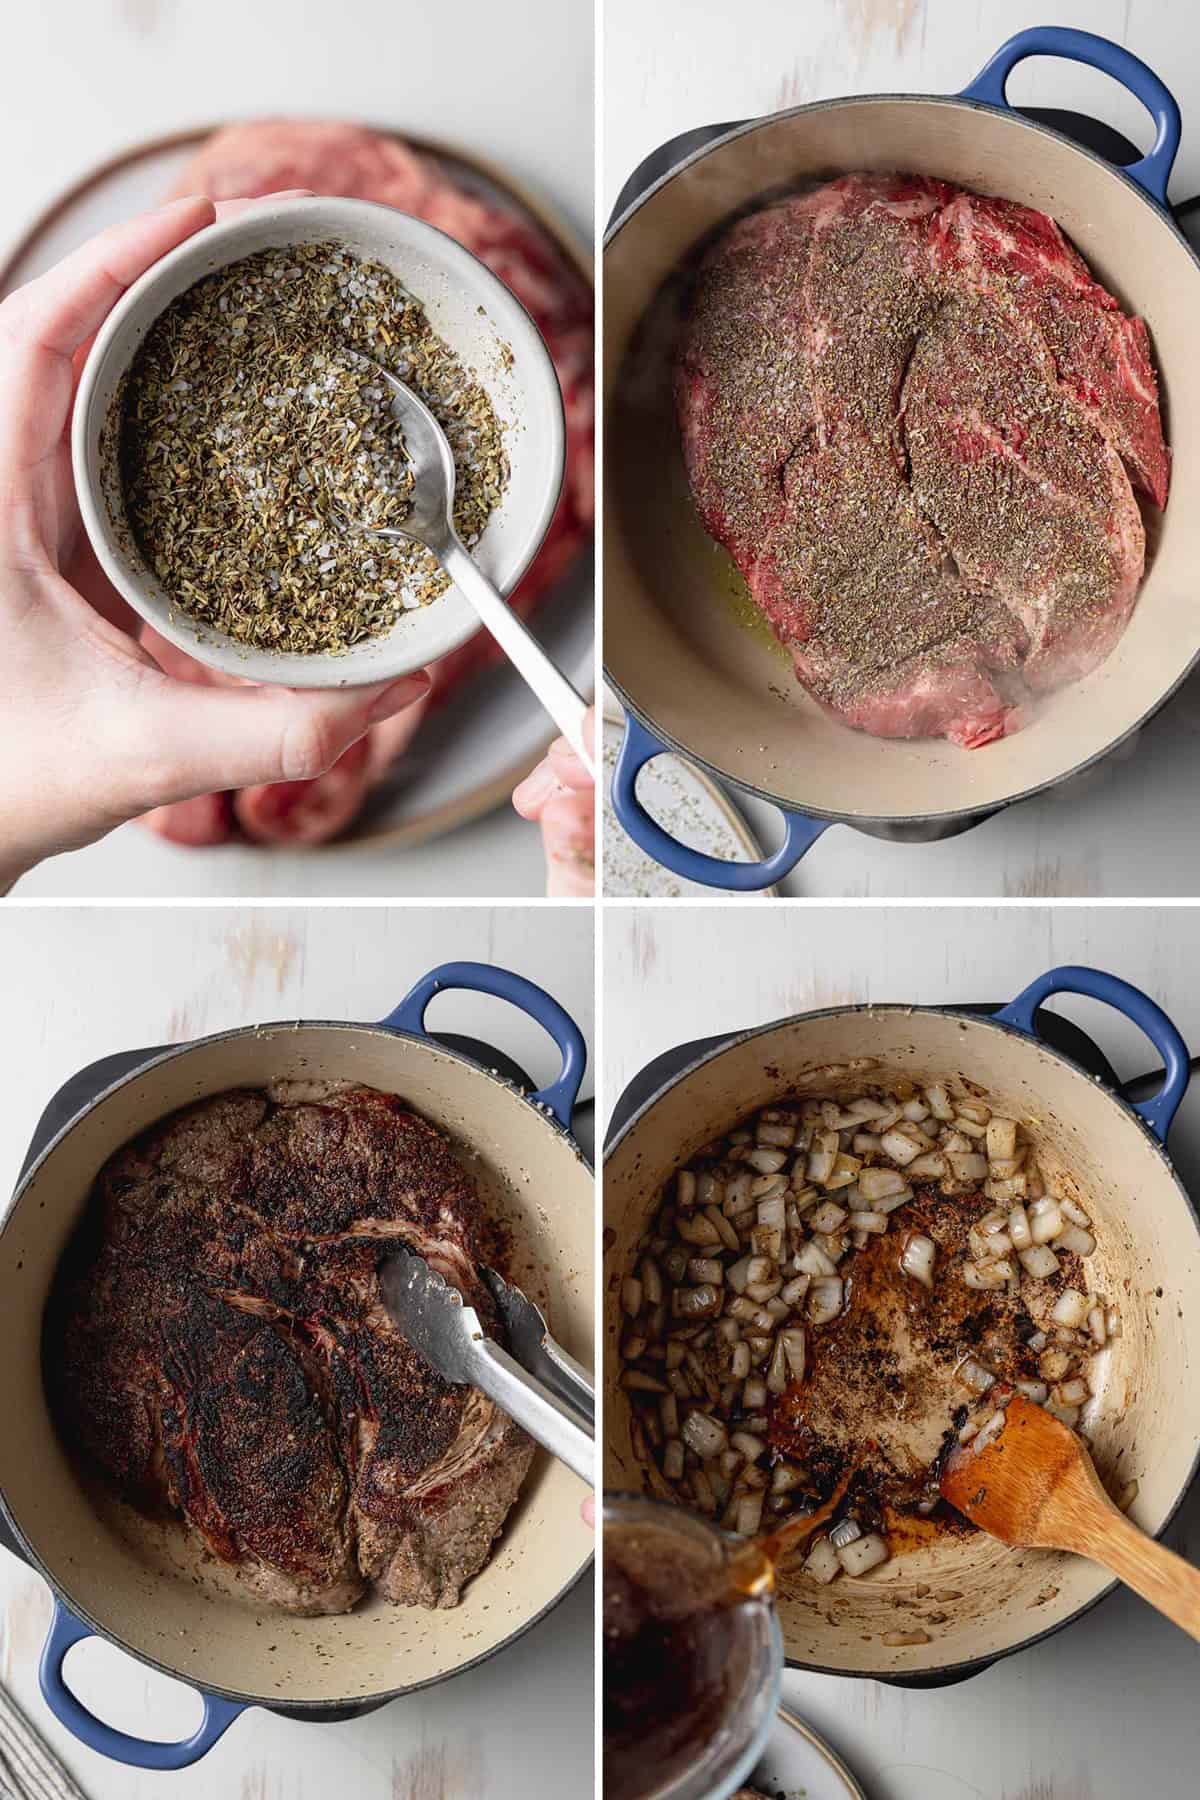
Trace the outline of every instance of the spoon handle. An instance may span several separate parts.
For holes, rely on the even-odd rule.
[[[505,601],[461,543],[456,538],[438,552],[442,566],[477,613],[482,622],[544,707],[593,779],[597,776],[594,760],[583,733],[587,704]]]
[[[1200,1570],[1145,1534],[1114,1507],[1106,1504],[1094,1523],[1086,1545],[1080,1545],[1086,1555],[1103,1564],[1156,1609],[1196,1640],[1200,1642]]]

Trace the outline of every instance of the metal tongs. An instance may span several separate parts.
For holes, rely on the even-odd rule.
[[[539,1442],[590,1485],[595,1485],[595,1399],[592,1381],[583,1368],[551,1336],[541,1310],[522,1292],[488,1267],[479,1272],[492,1295],[511,1347],[511,1352],[487,1335],[477,1312],[422,1256],[400,1249],[383,1263],[379,1271],[381,1295],[393,1322],[430,1366],[447,1381],[477,1387]]]

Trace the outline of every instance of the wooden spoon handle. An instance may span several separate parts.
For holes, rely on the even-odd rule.
[[[1114,1508],[1105,1508],[1103,1520],[1088,1541],[1084,1553],[1105,1565],[1140,1596],[1200,1643],[1200,1570],[1144,1533]]]

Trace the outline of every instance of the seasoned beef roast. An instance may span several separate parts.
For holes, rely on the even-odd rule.
[[[1132,487],[1163,506],[1169,468],[1146,329],[1099,286],[1050,218],[1014,203],[970,194],[941,182],[901,175],[853,175],[743,217],[711,247],[696,276],[676,359],[676,398],[685,464],[701,521],[737,562],[754,599],[794,659],[798,677],[826,708],[853,726],[883,737],[943,736],[971,748],[1018,728],[1022,693],[1054,687],[1088,672],[1107,656],[1131,613],[1144,563],[1144,528]]]
[[[430,1370],[390,1321],[380,1302],[377,1267],[397,1243],[419,1250],[498,1329],[490,1295],[475,1273],[489,1232],[475,1188],[442,1135],[395,1096],[364,1087],[279,1085],[264,1091],[231,1091],[176,1113],[118,1152],[103,1169],[82,1227],[66,1256],[47,1318],[46,1377],[63,1437],[142,1510],[176,1512],[263,1601],[295,1613],[348,1611],[372,1583],[400,1605],[451,1606],[485,1562],[529,1466],[534,1445],[479,1391],[450,1385]]]

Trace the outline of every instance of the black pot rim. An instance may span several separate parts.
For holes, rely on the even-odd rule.
[[[950,808],[936,812],[878,818],[864,813],[838,813],[779,795],[745,780],[705,758],[664,730],[630,695],[605,664],[604,676],[621,701],[664,746],[688,758],[722,781],[787,813],[855,827],[869,833],[874,828],[916,828],[941,824],[982,822],[989,815],[1037,797],[1097,766],[1140,732],[1156,716],[1200,664],[1200,646],[1184,668],[1148,708],[1100,750],[1055,775],[980,809]],[[1132,191],[1181,245],[1200,274],[1200,258],[1167,210],[1124,170],[1050,125],[1027,118],[1015,110],[956,95],[924,95],[907,92],[841,96],[807,103],[744,122],[691,152],[644,190],[609,227],[603,238],[604,251],[639,210],[680,174],[737,139],[784,120],[852,105],[903,104],[964,109],[1007,118],[1016,127],[1061,143]]]
[[[1153,1149],[1175,1187],[1196,1233],[1200,1238],[1200,1211],[1179,1177],[1166,1148],[1129,1101],[1100,1082],[1075,1059],[1012,1024],[951,1005],[920,1004],[897,1002],[861,1002],[792,1014],[732,1033],[696,1057],[659,1086],[631,1115],[606,1148],[603,1161],[605,1167],[629,1135],[670,1091],[708,1064],[758,1038],[790,1026],[856,1014],[925,1013],[959,1019],[1016,1038],[1060,1062],[1090,1086],[1104,1092]],[[785,1656],[785,1667],[844,1678],[877,1680],[886,1685],[948,1685],[980,1673],[999,1661],[1041,1643],[1088,1614],[1122,1584],[1115,1577],[1085,1603],[1059,1621],[987,1657],[966,1658],[913,1672],[911,1677],[840,1668]],[[1154,1535],[1159,1539],[1166,1533],[1200,1474],[1200,1439],[1184,1482]]]
[[[301,1709],[316,1723],[326,1711],[344,1719],[348,1710],[372,1711],[396,1699],[438,1685],[483,1664],[513,1644],[556,1609],[586,1575],[595,1557],[590,1554],[569,1581],[537,1612],[492,1647],[444,1672],[392,1689],[369,1694],[310,1699],[298,1697],[284,1701],[228,1687],[198,1683],[185,1672],[148,1655],[128,1643],[71,1598],[66,1589],[29,1544],[0,1487],[0,1513],[28,1563],[45,1580],[56,1603],[65,1607],[96,1635],[145,1666],[185,1684],[194,1691],[287,1716],[290,1709]],[[530,1109],[547,1129],[566,1142],[590,1174],[593,1167],[570,1131],[506,1077],[460,1050],[443,1045],[422,1032],[407,1031],[375,1021],[292,1019],[257,1023],[197,1037],[155,1053],[113,1081],[80,1108],[55,1132],[18,1182],[10,1205],[0,1224],[0,1238],[15,1215],[30,1184],[49,1157],[85,1117],[134,1080],[198,1048],[269,1032],[311,1028],[376,1033],[413,1044],[471,1067]]]

